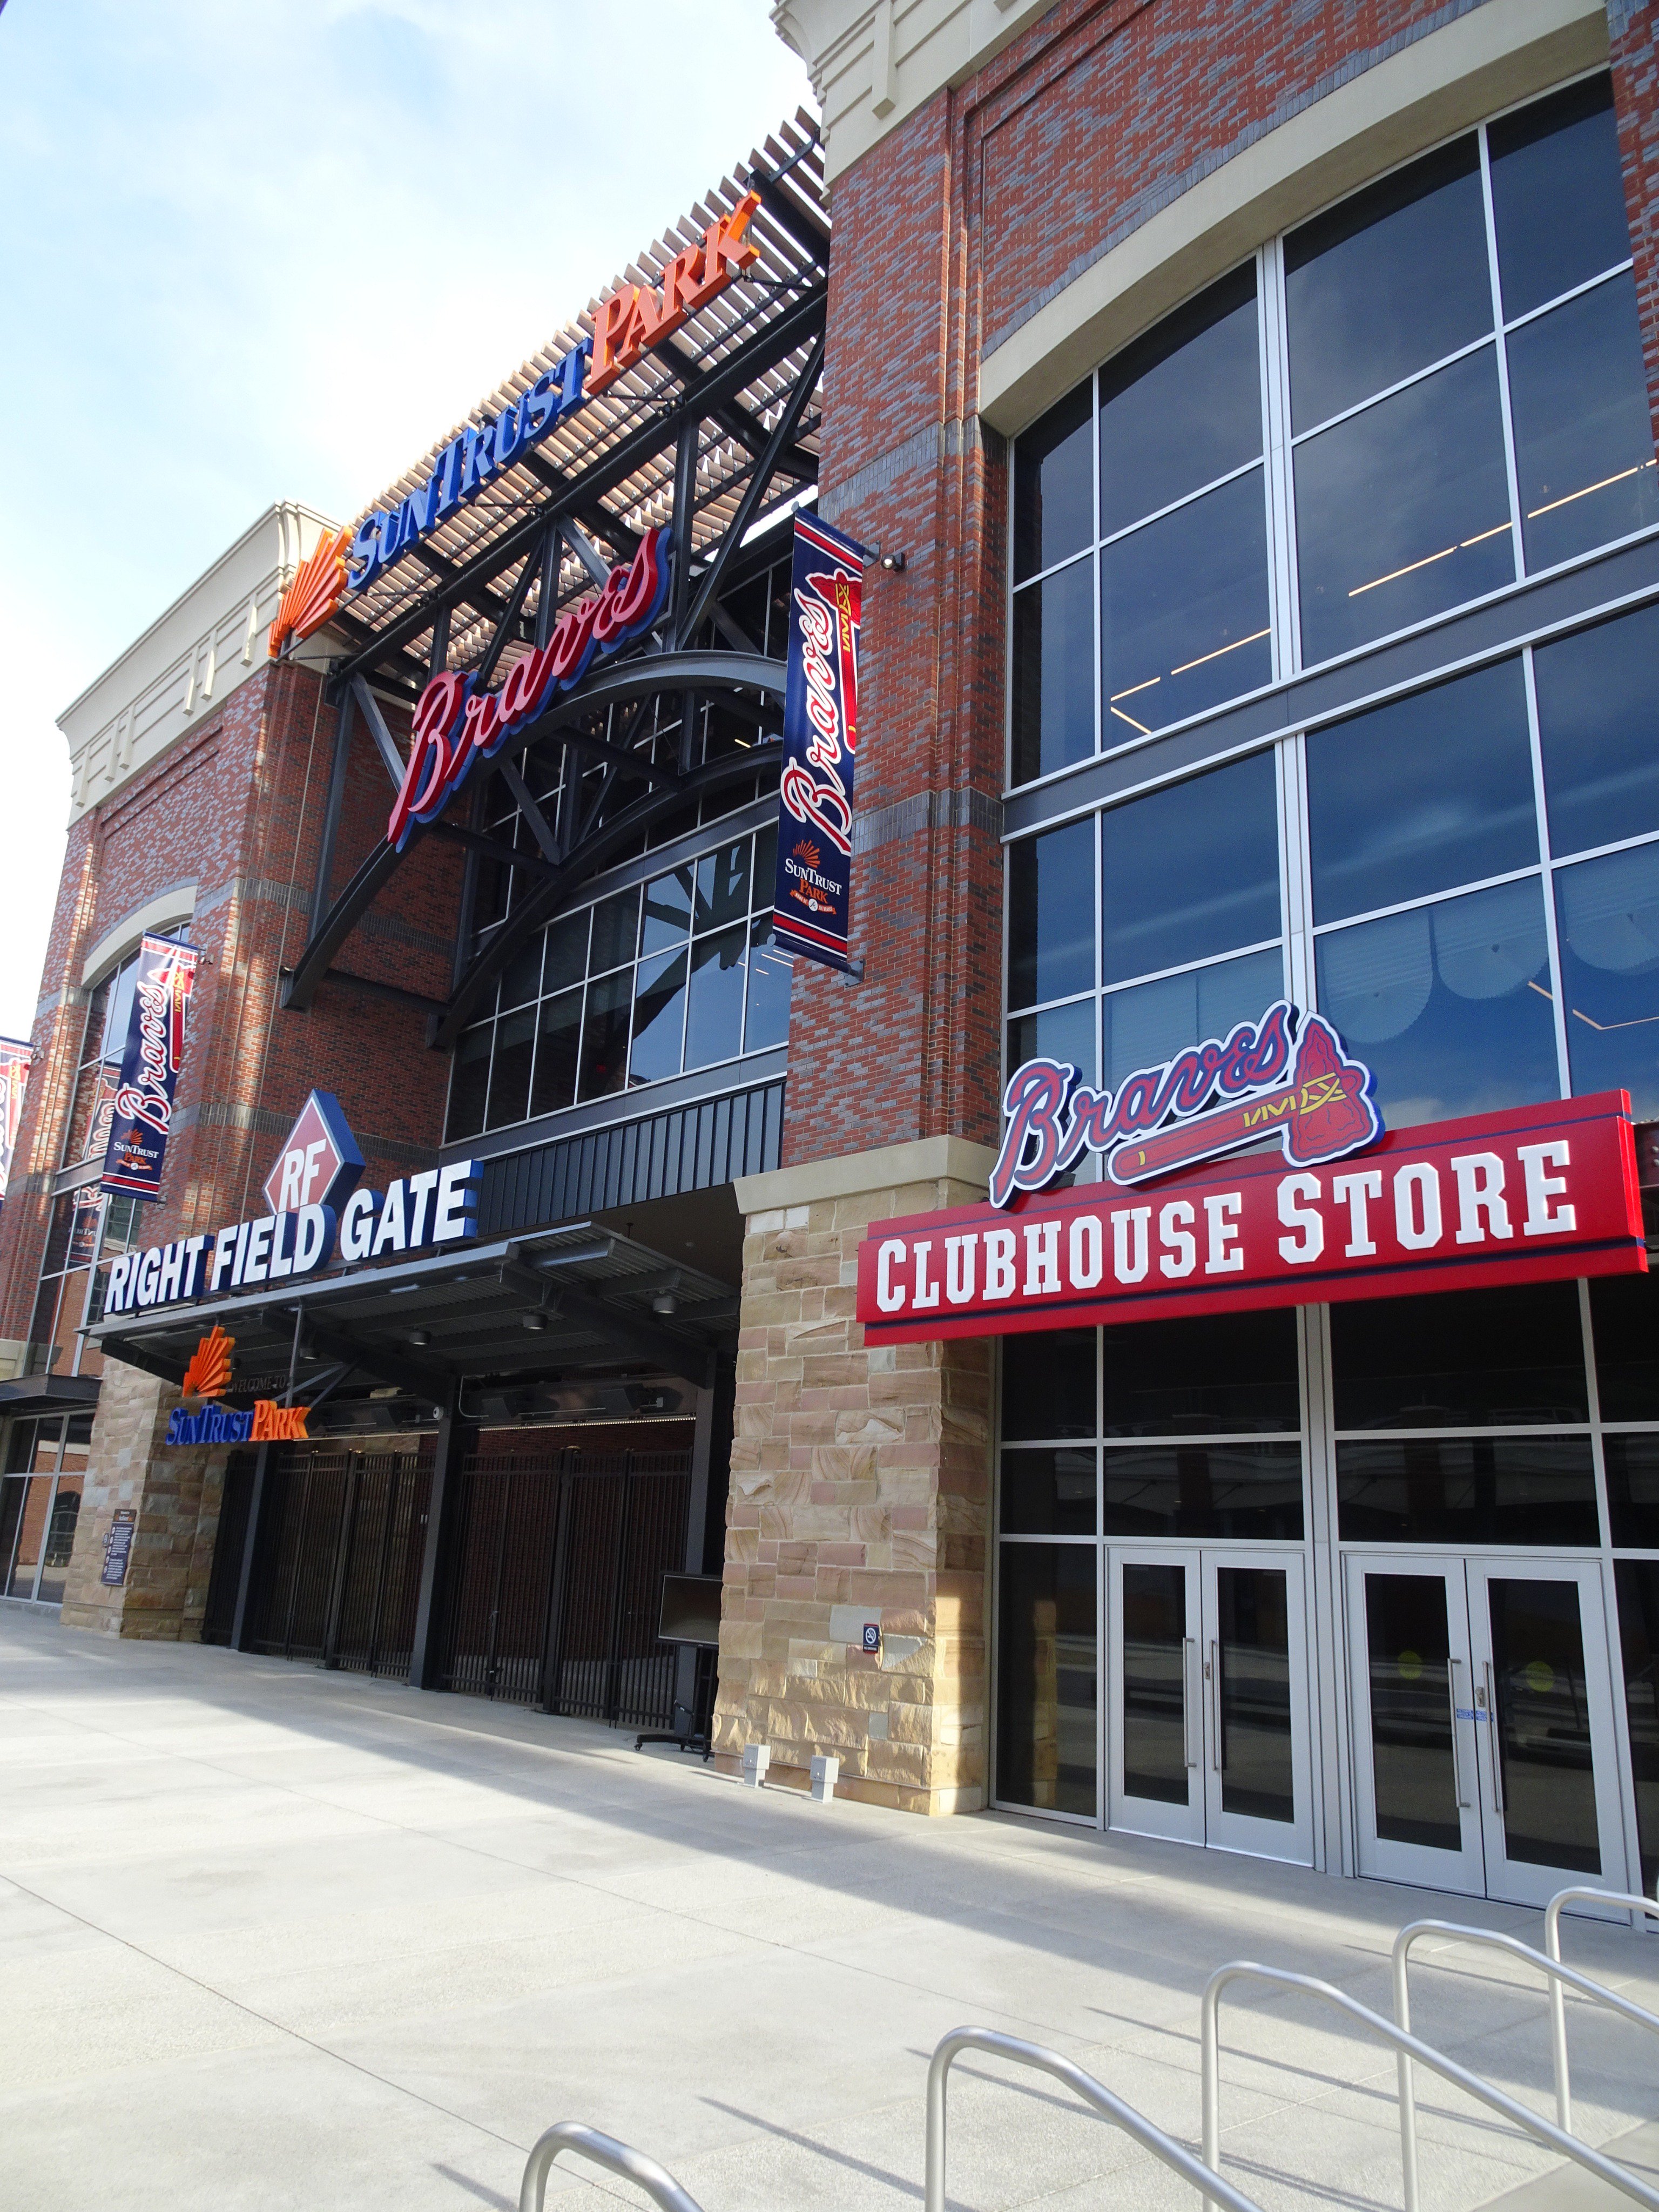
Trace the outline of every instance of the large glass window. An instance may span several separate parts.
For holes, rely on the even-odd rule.
[[[769,828],[731,841],[651,880],[558,918],[508,963],[499,981],[494,1012],[463,1033],[453,1064],[447,1135],[450,1142],[787,1042],[791,959],[777,948],[772,933],[771,895],[775,870],[775,830]]]
[[[1361,1541],[1594,1546],[1601,1541],[1577,1286],[1570,1282],[1499,1291],[1337,1304],[1330,1314],[1340,1537]]]
[[[1295,670],[1321,663],[1659,521],[1659,495],[1609,84],[1603,74],[1534,102],[1393,172],[1285,235],[1138,338],[1015,442],[1010,779],[1019,784],[1139,740]]]

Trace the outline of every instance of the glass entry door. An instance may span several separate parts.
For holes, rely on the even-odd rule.
[[[1108,1557],[1109,1823],[1115,1827],[1309,1863],[1312,1855],[1305,1635],[1301,1556],[1171,1549],[1110,1549]]]
[[[1536,1905],[1570,1882],[1626,1887],[1612,1698],[1599,1570],[1569,1562],[1438,1560],[1421,1556],[1349,1558],[1346,1576],[1361,1872]]]

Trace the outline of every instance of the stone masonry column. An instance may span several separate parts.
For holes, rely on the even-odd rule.
[[[866,1347],[854,1315],[858,1250],[870,1222],[981,1200],[994,1153],[957,1136],[937,1136],[740,1179],[738,1197],[747,1218],[714,1735],[717,1759],[732,1771],[750,1742],[769,1745],[772,1778],[802,1784],[814,1753],[839,1756],[842,1793],[902,1809],[936,1814],[982,1807],[987,1786],[987,1609],[991,1486],[989,1340]],[[872,1619],[882,1630],[879,1656],[863,1652],[862,1626]]]
[[[228,1452],[225,1447],[162,1448],[169,1413],[179,1400],[176,1388],[112,1358],[106,1362],[61,1615],[63,1625],[125,1638],[198,1641]],[[100,1582],[106,1541],[118,1509],[131,1509],[137,1515],[125,1581],[112,1589]]]

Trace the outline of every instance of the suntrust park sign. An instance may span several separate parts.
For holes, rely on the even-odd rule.
[[[916,1341],[1646,1270],[1629,1097],[1620,1091],[1397,1132],[1339,1164],[1291,1169],[1267,1152],[1134,1191],[1097,1182],[1018,1199],[1009,1211],[988,1204],[872,1224],[860,1253],[857,1314],[870,1341]]]

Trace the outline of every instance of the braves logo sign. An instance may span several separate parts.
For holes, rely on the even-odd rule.
[[[186,1016],[198,959],[197,951],[172,940],[145,936],[136,969],[131,1024],[115,1084],[111,1129],[101,1183],[103,1188],[126,1191],[144,1199],[158,1199],[179,1073],[184,1055]]]
[[[1115,1093],[1084,1085],[1072,1064],[1039,1058],[1025,1062],[1009,1079],[1003,1103],[1008,1125],[988,1188],[993,1204],[1006,1206],[1017,1192],[1037,1192],[1091,1152],[1104,1157],[1107,1178],[1125,1188],[1226,1155],[1277,1133],[1288,1162],[1301,1167],[1336,1160],[1377,1141],[1384,1127],[1371,1097],[1372,1071],[1347,1055],[1328,1022],[1280,1000],[1255,1024],[1239,1024],[1224,1040],[1211,1039],[1129,1076]]]
[[[544,646],[518,661],[497,691],[477,692],[471,674],[447,671],[431,678],[422,693],[413,716],[413,739],[403,781],[388,822],[386,841],[401,852],[415,824],[435,819],[477,757],[492,758],[510,737],[543,714],[555,694],[580,684],[596,654],[611,654],[651,628],[661,617],[672,584],[671,531],[663,526],[647,532],[632,561],[612,568],[603,588],[558,620]]]
[[[775,933],[783,948],[842,969],[848,968],[854,776],[857,743],[857,659],[861,608],[862,550],[817,519],[797,518],[793,568],[783,763],[780,781],[780,833]]]

